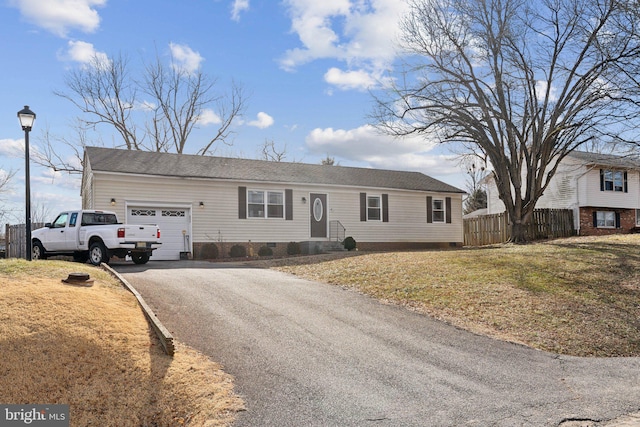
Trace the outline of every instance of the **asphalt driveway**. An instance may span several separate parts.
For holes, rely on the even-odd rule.
[[[193,261],[177,262],[151,262],[143,266],[113,265],[143,296],[175,338],[210,356],[235,377],[236,391],[245,399],[247,410],[239,415],[236,426],[557,426],[568,420],[608,420],[640,409],[640,358],[618,358],[596,359],[559,356],[475,335],[401,308],[383,304],[350,290],[306,280],[269,270]]]

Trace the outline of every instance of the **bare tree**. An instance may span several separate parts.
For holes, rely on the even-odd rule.
[[[135,112],[135,107],[143,104],[138,102],[138,86],[129,73],[130,65],[128,58],[121,55],[111,58],[94,55],[87,65],[79,68],[71,69],[65,77],[65,83],[69,92],[54,91],[54,94],[68,100],[78,108],[82,114],[77,120],[85,127],[90,128],[105,124],[113,128],[121,136],[123,145],[128,149],[140,149],[140,138]]]
[[[401,43],[409,58],[403,74],[383,97],[377,99],[374,115],[379,129],[396,136],[423,134],[429,138],[464,146],[471,153],[491,164],[500,199],[504,202],[512,227],[512,241],[526,242],[526,226],[531,220],[534,208],[564,157],[577,148],[592,141],[627,141],[628,129],[638,125],[640,45],[637,31],[640,20],[634,2],[622,0],[542,0],[534,2],[523,0],[410,0],[410,8],[402,23]]]
[[[173,57],[167,66],[157,54],[154,62],[146,64],[138,78],[132,75],[132,67],[127,57],[120,55],[109,58],[97,55],[86,66],[69,71],[65,78],[66,90],[53,92],[58,96],[68,100],[78,108],[81,114],[76,125],[79,134],[86,135],[86,130],[93,130],[105,125],[115,131],[122,142],[113,145],[132,150],[137,150],[181,153],[185,152],[191,132],[206,119],[216,123],[217,127],[206,142],[192,150],[201,155],[210,154],[216,143],[231,143],[233,132],[231,126],[235,119],[242,116],[246,108],[247,97],[242,86],[232,82],[227,94],[217,92],[217,81],[208,77],[200,70],[187,70],[177,64]],[[47,133],[42,141],[44,146],[37,162],[55,169],[71,172],[81,172],[81,168],[57,157],[53,142],[62,142],[75,148],[76,155],[81,152],[86,138],[74,142],[61,138],[57,138]]]
[[[321,162],[322,165],[330,165],[332,166],[336,164],[335,162],[335,158],[328,155],[327,154],[326,158],[322,159]]]
[[[38,147],[38,149],[31,152],[31,160],[40,165],[51,169],[57,172],[78,173],[82,173],[83,163],[83,155],[84,149],[88,144],[87,129],[83,127],[83,123],[77,121],[73,128],[75,134],[75,138],[71,139],[64,137],[57,136],[51,133],[48,127],[43,130],[39,139],[41,143]],[[70,148],[72,155],[70,155],[64,151],[59,149],[60,145],[65,145]]]
[[[287,155],[287,149],[286,144],[282,149],[278,149],[275,144],[274,140],[265,140],[261,147],[261,159],[269,161],[280,162],[284,161]]]
[[[11,180],[15,175],[17,171],[12,169],[7,171],[0,169],[0,194],[10,191],[11,187]],[[12,212],[6,208],[6,205],[2,204],[0,208],[0,223],[5,223],[6,219]]]
[[[483,187],[483,181],[487,174],[486,168],[483,166],[477,166],[476,163],[472,163],[466,167],[468,195],[464,203],[463,214],[467,214],[477,210],[487,208],[487,195],[486,191]]]
[[[36,200],[32,205],[31,213],[32,223],[45,223],[54,219],[52,215],[50,207]]]

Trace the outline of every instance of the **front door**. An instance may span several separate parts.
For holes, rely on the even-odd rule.
[[[327,194],[322,194],[310,193],[310,214],[311,234],[311,238],[327,238]]]

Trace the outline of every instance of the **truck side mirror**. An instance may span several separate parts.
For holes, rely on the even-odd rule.
[[[52,223],[48,222],[43,225],[48,228],[52,228]]]

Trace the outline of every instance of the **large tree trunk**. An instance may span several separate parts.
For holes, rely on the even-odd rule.
[[[509,242],[520,244],[526,243],[532,240],[532,236],[529,235],[528,230],[532,220],[533,220],[533,209],[524,209],[519,216],[517,211],[512,213],[508,213],[511,227],[511,235]]]
[[[522,244],[528,242],[528,237],[527,232],[528,224],[523,223],[521,220],[517,222],[512,222],[511,227],[511,237],[509,241],[513,243]]]

